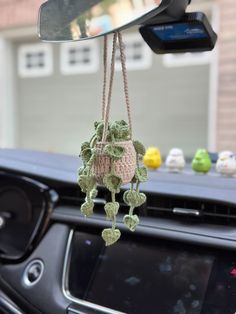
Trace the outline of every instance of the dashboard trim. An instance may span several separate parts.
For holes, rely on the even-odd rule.
[[[105,307],[86,301],[73,297],[70,293],[68,287],[68,281],[69,265],[71,254],[71,248],[74,231],[75,230],[71,229],[68,239],[64,261],[63,269],[62,282],[62,290],[63,294],[66,298],[67,299],[73,302],[86,308],[100,312],[102,313],[100,314],[124,314],[126,313],[118,311]]]
[[[85,313],[74,309],[68,308],[68,311],[71,311],[71,314],[73,311],[73,314],[87,314]]]
[[[0,311],[1,309],[6,310],[10,311],[9,312],[9,314],[25,314],[22,311],[17,308],[10,302],[8,300],[1,296],[0,301]]]

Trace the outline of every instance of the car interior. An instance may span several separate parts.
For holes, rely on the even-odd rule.
[[[218,154],[209,154],[211,170],[196,157],[197,162],[191,164],[189,160],[177,170],[170,161],[169,170],[163,166],[157,171],[152,171],[143,157],[148,169],[148,181],[141,184],[140,191],[146,195],[145,202],[135,209],[140,221],[135,232],[131,232],[123,223],[123,218],[129,211],[129,203],[125,197],[128,185],[122,185],[120,193],[115,195],[120,207],[116,217],[116,224],[121,232],[119,242],[106,246],[101,236],[102,229],[110,227],[110,221],[104,217],[104,207],[112,199],[105,185],[99,183],[94,200],[94,215],[86,218],[81,210],[85,196],[83,188],[77,181],[77,170],[84,160],[83,149],[80,157],[54,153],[15,149],[0,149],[0,314],[114,314],[118,313],[137,314],[236,314],[236,209],[235,176],[219,175],[215,169]],[[204,12],[187,12],[191,0],[173,0],[151,1],[149,6],[140,5],[140,10],[135,10],[114,25],[106,23],[110,14],[109,5],[114,4],[114,0],[49,0],[40,7],[38,23],[38,34],[41,41],[48,42],[83,41],[101,37],[106,37],[138,25],[140,34],[154,54],[213,51],[217,41],[217,36]],[[93,18],[94,9],[103,10],[104,19]],[[117,17],[125,12],[116,11]],[[181,152],[174,150],[173,157]],[[199,155],[207,153],[200,151]]]

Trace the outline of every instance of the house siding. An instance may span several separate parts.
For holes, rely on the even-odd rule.
[[[236,4],[235,0],[218,0],[220,15],[219,49],[219,82],[217,116],[217,150],[223,150],[228,149],[236,151],[236,52],[236,21],[235,17],[236,13]]]
[[[152,67],[146,70],[128,71],[129,86],[133,121],[134,137],[143,141],[146,146],[152,145],[159,146],[165,155],[172,146],[182,147],[188,155],[192,155],[197,147],[207,147],[208,96],[209,82],[209,65],[166,68],[163,64],[163,56],[152,55],[153,60]],[[17,71],[17,63],[15,67],[19,118],[18,125],[18,147],[76,154],[78,152],[80,144],[90,136],[93,128],[93,122],[101,118],[102,64],[98,72],[92,74],[74,75],[62,75],[60,71],[60,44],[53,44],[54,66],[54,74],[48,77],[32,78],[19,78]],[[116,79],[114,84],[112,100],[112,108],[111,112],[113,119],[126,119],[121,72],[116,72]],[[24,42],[14,44],[15,58],[17,61],[17,52],[20,45]],[[100,60],[102,60],[102,39],[100,39]]]
[[[14,27],[21,26],[30,26],[35,25],[37,24],[38,12],[40,5],[46,1],[40,0],[0,0],[0,30],[7,29]]]

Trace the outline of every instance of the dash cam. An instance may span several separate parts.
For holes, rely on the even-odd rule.
[[[186,13],[182,19],[178,21],[173,22],[148,25],[141,26],[139,30],[143,38],[153,51],[157,54],[175,53],[192,52],[196,52],[209,51],[214,49],[217,40],[217,36],[209,22],[207,17],[204,13],[200,12],[195,12],[191,13]]]

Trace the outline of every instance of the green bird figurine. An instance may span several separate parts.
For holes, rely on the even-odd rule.
[[[198,149],[196,153],[192,162],[192,168],[195,172],[199,173],[203,173],[205,174],[209,172],[212,166],[212,163],[209,155],[206,149]]]

